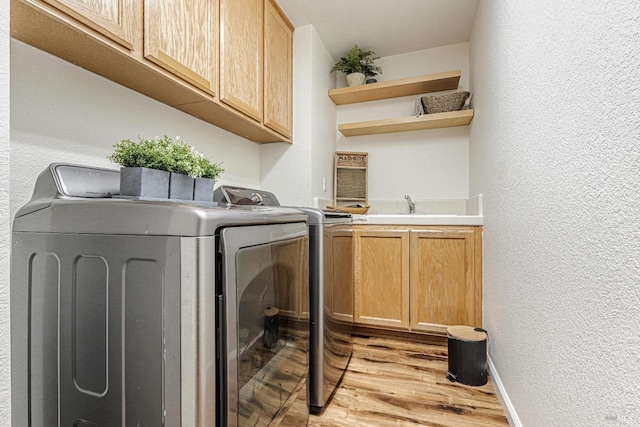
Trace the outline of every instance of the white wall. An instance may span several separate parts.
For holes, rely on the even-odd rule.
[[[275,193],[281,204],[291,206],[313,206],[314,197],[332,199],[333,157],[336,145],[335,128],[335,106],[327,95],[328,90],[336,84],[328,71],[334,62],[312,25],[296,28],[294,35],[294,122],[293,145],[279,144],[266,144],[261,146],[261,188]],[[323,191],[322,178],[327,178],[327,190]]]
[[[484,193],[484,324],[490,335],[490,357],[523,426],[591,426],[640,425],[640,109],[640,3],[633,1],[609,2],[572,0],[561,2],[547,0],[538,2],[479,2],[471,42],[471,84],[474,94],[475,117],[471,125],[470,175],[471,193]]]
[[[221,162],[225,171],[221,176],[220,183],[257,187],[260,179],[259,146],[255,144],[103,78],[16,40],[11,39],[11,215],[30,198],[36,176],[51,162],[68,162],[115,168],[119,167],[105,158],[111,153],[114,144],[125,138],[137,140],[139,136],[146,138],[165,135],[177,137],[193,145],[213,161]]]
[[[469,127],[464,127],[384,134],[369,136],[345,137],[338,132],[338,151],[369,152],[368,182],[369,200],[403,200],[405,194],[409,194],[414,200],[429,199],[456,199],[469,197],[468,155],[469,143]],[[469,86],[469,43],[448,46],[381,58],[375,62],[382,67],[383,74],[376,77],[379,81],[390,80],[458,69],[462,71],[458,90],[467,90]],[[341,106],[337,107],[337,123],[344,123],[389,118],[407,117],[413,114],[417,95]],[[343,73],[337,73],[338,86],[345,86]]]
[[[11,213],[9,201],[10,149],[10,113],[9,109],[10,89],[10,47],[9,24],[9,2],[0,2],[0,425],[9,427],[11,414],[10,401],[10,394],[11,384],[10,375],[11,371],[10,356],[10,323],[9,296],[10,232]]]
[[[312,40],[313,28],[310,26],[295,29],[294,36],[293,66],[294,70],[294,112],[293,144],[264,144],[260,150],[260,161],[262,189],[273,192],[279,200],[282,205],[309,205],[311,180],[311,174],[309,170],[309,163],[311,155],[311,101],[310,94],[312,81],[309,77],[312,72],[311,60],[312,56]]]
[[[312,173],[311,192],[312,197],[326,199],[332,204],[333,199],[334,161],[335,153],[337,148],[336,133],[337,126],[336,121],[336,106],[328,96],[328,90],[335,88],[335,77],[329,72],[335,61],[314,29],[312,40],[312,49],[313,55],[312,59],[311,96],[312,101],[311,120],[312,156],[310,160],[310,165]],[[323,180],[326,180],[326,188],[323,188]]]

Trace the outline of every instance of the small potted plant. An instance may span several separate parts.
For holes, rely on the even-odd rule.
[[[120,195],[142,198],[166,198],[190,200],[212,201],[214,182],[224,170],[217,164],[212,163],[195,149],[178,138],[174,140],[165,135],[163,138],[145,139],[140,138],[139,142],[134,142],[129,139],[125,139],[114,145],[114,152],[107,157],[112,161],[121,165],[120,190]]]
[[[381,68],[373,63],[374,61],[380,58],[375,56],[375,52],[369,50],[364,51],[355,44],[349,51],[345,57],[341,57],[331,70],[331,72],[338,71],[346,73],[347,81],[349,86],[353,86],[362,85],[367,76],[375,76],[382,73]]]

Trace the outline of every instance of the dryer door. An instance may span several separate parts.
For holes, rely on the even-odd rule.
[[[222,356],[220,360],[220,376],[226,383],[219,401],[226,409],[219,425],[238,426],[267,426],[282,409],[293,401],[290,397],[301,390],[307,372],[308,329],[308,236],[306,223],[292,223],[244,227],[225,228],[220,234],[220,245],[222,257],[222,316],[219,320],[222,333]]]

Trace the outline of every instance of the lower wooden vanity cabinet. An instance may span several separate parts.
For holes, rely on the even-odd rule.
[[[465,325],[482,327],[482,288],[481,227],[444,228],[412,229],[410,233],[410,295],[411,299],[410,310],[410,330],[445,333],[447,325]]]
[[[482,228],[478,226],[431,226],[357,225],[354,230],[354,320],[357,325],[369,327],[441,334],[446,333],[446,327],[454,324],[482,327]]]
[[[409,230],[395,227],[363,226],[355,226],[354,231],[354,322],[360,325],[409,329]]]

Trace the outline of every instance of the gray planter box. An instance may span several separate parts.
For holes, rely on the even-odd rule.
[[[194,192],[194,178],[189,176],[172,172],[170,175],[169,196],[170,199],[193,200]]]
[[[169,172],[154,169],[139,167],[122,167],[120,171],[120,196],[127,196],[149,198],[167,198],[169,194]]]
[[[214,180],[209,178],[195,177],[195,184],[193,196],[193,200],[198,201],[213,202]]]

